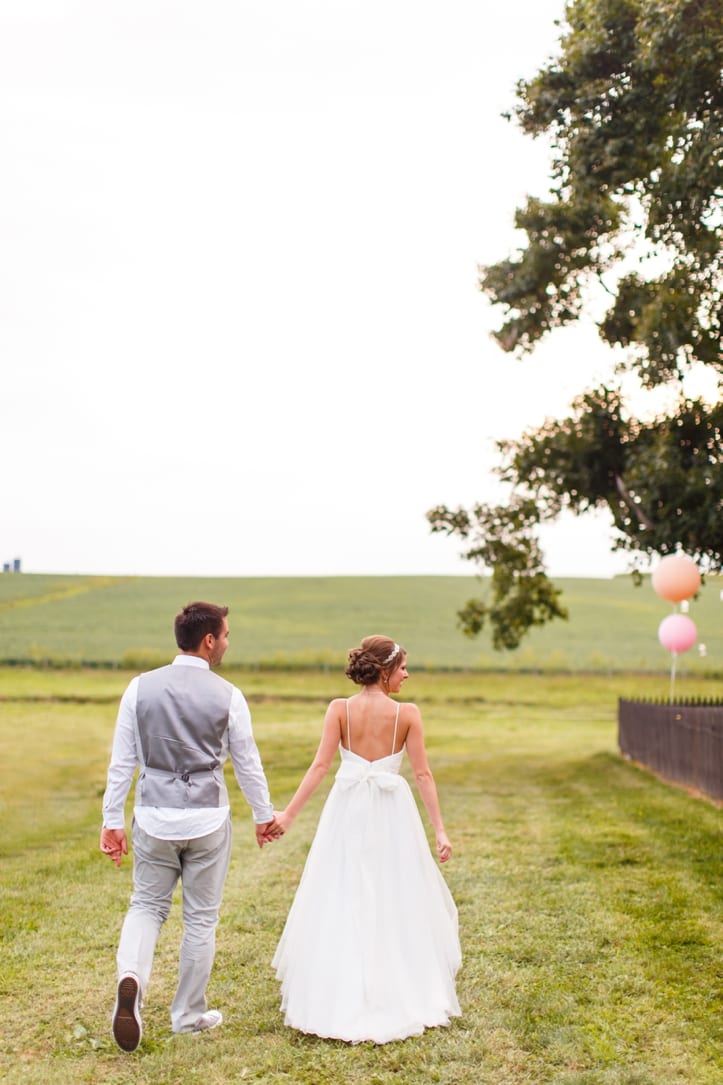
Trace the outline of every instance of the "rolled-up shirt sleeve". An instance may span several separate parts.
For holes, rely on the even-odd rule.
[[[274,815],[268,785],[258,749],[253,734],[249,707],[241,691],[234,687],[229,714],[228,739],[228,749],[236,779],[252,811],[254,820],[257,824],[271,821]]]
[[[138,678],[132,680],[122,697],[120,702],[107,777],[107,784],[103,800],[103,826],[110,829],[124,829],[124,807],[138,762],[135,727]]]

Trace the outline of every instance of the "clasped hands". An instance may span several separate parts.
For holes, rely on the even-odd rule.
[[[256,837],[258,845],[261,849],[266,844],[275,841],[283,835],[284,830],[277,820],[275,815],[270,822],[262,823],[257,823],[255,828],[256,830]]]

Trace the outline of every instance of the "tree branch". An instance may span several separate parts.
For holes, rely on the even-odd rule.
[[[626,488],[620,475],[615,473],[615,482],[617,491],[628,508],[635,516],[640,525],[650,530],[654,529],[655,525],[647,516],[635,501]]]

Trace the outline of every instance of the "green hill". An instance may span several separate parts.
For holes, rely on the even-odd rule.
[[[385,632],[407,647],[412,667],[431,669],[489,669],[583,671],[667,671],[671,660],[657,640],[658,624],[673,608],[654,593],[648,579],[637,589],[627,576],[611,580],[575,579],[558,580],[571,618],[534,631],[515,653],[495,653],[486,634],[470,641],[457,628],[456,612],[472,596],[484,594],[485,584],[473,577],[345,577],[197,579],[191,578],[134,578],[5,573],[0,578],[0,662],[105,665],[138,668],[165,661],[173,650],[173,617],[182,605],[196,598],[230,605],[231,646],[225,661],[231,666],[337,666],[345,661],[347,649],[368,633]],[[720,674],[723,670],[723,578],[710,578],[689,608],[707,655],[701,657],[698,645],[678,660],[678,672]]]

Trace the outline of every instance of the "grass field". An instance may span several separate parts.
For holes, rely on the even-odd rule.
[[[258,852],[246,807],[237,791],[233,799],[235,842],[209,996],[225,1015],[223,1028],[200,1037],[170,1037],[167,1014],[175,977],[179,924],[177,908],[162,935],[144,1013],[145,1042],[131,1057],[118,1052],[109,1036],[116,942],[130,887],[130,864],[117,871],[96,852],[101,798],[118,697],[130,676],[122,672],[0,669],[2,955],[0,1077],[10,1085],[126,1085],[223,1085],[237,1083],[332,1085],[717,1085],[723,1077],[720,955],[723,932],[720,810],[646,774],[617,756],[615,726],[616,697],[655,694],[658,677],[413,673],[404,692],[420,704],[454,855],[444,872],[458,905],[464,961],[458,984],[463,1016],[451,1026],[399,1044],[353,1047],[294,1034],[280,1020],[277,986],[269,964],[302,867],[326,788],[308,805],[285,840]],[[235,676],[250,697],[257,738],[277,805],[285,804],[316,747],[324,703],[349,685],[337,673],[252,673]],[[682,678],[680,695],[722,696],[723,681]]]
[[[626,671],[666,672],[671,659],[657,641],[658,624],[673,608],[654,593],[648,581],[636,589],[627,576],[609,580],[575,579],[559,581],[571,618],[533,631],[516,652],[495,653],[486,634],[470,641],[457,629],[456,614],[469,598],[484,593],[485,587],[474,577],[419,577],[220,579],[127,578],[4,574],[0,578],[0,662],[50,663],[56,665],[85,663],[144,668],[166,661],[172,644],[172,621],[180,606],[196,597],[230,605],[231,643],[226,662],[232,666],[275,668],[341,666],[347,649],[371,632],[386,632],[408,648],[413,666],[430,668],[621,672]],[[690,610],[708,654],[702,659],[695,648],[677,661],[680,672],[723,676],[723,578],[710,578]]]

